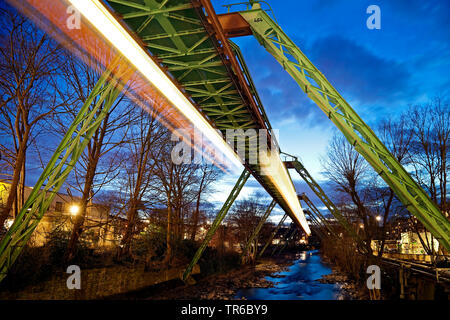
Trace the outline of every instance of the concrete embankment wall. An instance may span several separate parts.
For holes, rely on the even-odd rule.
[[[138,290],[163,282],[179,278],[184,270],[184,268],[176,268],[158,271],[159,272],[145,272],[143,266],[137,266],[132,268],[123,266],[113,266],[115,267],[81,270],[81,289],[68,289],[67,284],[67,279],[71,275],[63,272],[56,274],[49,280],[29,287],[19,292],[0,292],[0,300],[19,299],[48,300],[69,300],[92,299],[101,299],[105,297],[121,294]],[[198,274],[200,270],[197,264],[193,270],[193,274]]]

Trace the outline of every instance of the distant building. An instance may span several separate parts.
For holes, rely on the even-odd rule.
[[[33,246],[41,246],[45,244],[55,232],[71,232],[76,214],[78,214],[80,199],[79,197],[74,197],[61,193],[57,193],[44,216],[33,233],[31,238],[29,244]],[[85,221],[85,230],[83,235],[89,245],[96,246],[110,246],[120,241],[120,233],[118,232],[123,222],[114,217],[110,216],[110,207],[100,204],[90,203],[87,209]],[[4,208],[9,192],[10,184],[4,183],[0,183],[0,208]],[[8,230],[15,218],[12,215],[7,219],[4,227]],[[26,200],[33,188],[29,187],[25,187],[24,195]]]
[[[405,232],[401,234],[400,249],[400,253],[409,254],[426,254],[426,251],[421,242],[417,233],[413,232]],[[420,232],[420,236],[423,242],[428,246],[436,251],[438,250],[439,246],[439,242],[428,232]]]

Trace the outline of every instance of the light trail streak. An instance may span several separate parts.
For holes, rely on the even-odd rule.
[[[68,37],[81,48],[85,50],[106,67],[109,61],[115,54],[119,53],[127,59],[133,68],[138,71],[130,82],[134,82],[132,88],[135,94],[143,100],[152,100],[154,109],[166,117],[165,125],[172,131],[177,127],[185,128],[194,126],[203,133],[212,145],[205,149],[217,148],[231,163],[235,169],[242,168],[242,161],[238,155],[215,129],[211,125],[149,55],[99,0],[62,0],[58,1],[30,0],[26,1],[65,33],[63,37]],[[261,165],[261,174],[266,175],[278,190],[289,207],[296,220],[309,235],[310,230],[296,194],[292,181],[277,151],[270,159],[270,169]],[[110,44],[106,43],[100,38],[83,22],[83,30],[67,30],[65,24],[67,16],[60,13],[66,11],[69,3],[78,10],[82,15]],[[171,105],[175,107],[183,116],[173,112]],[[159,99],[162,95],[167,99]],[[112,46],[117,52],[108,47]],[[105,59],[105,55],[110,57]],[[142,107],[146,107],[139,103]]]

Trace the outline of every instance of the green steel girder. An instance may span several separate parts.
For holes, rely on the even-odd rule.
[[[289,237],[289,234],[293,232],[294,229],[293,228],[291,224],[284,234],[280,235],[280,240],[279,245],[284,238],[284,242],[286,242],[288,237]],[[273,248],[271,254],[269,255],[273,256],[277,250],[282,246],[278,245]]]
[[[323,223],[320,222],[317,218],[312,212],[313,211],[309,210],[307,212],[311,220],[311,222],[315,227],[319,229],[323,229]]]
[[[112,76],[111,71],[120,65],[120,57],[116,57],[99,79],[60,143],[17,216],[0,243],[0,281],[2,281],[26,244],[61,187],[77,162],[86,146],[114,103],[129,78],[132,69],[124,70],[122,66],[116,77]]]
[[[323,240],[327,237],[322,232],[322,226],[321,228],[320,224],[312,214],[310,212],[309,216],[311,219],[311,224],[314,225],[315,228],[314,229],[318,236]]]
[[[298,230],[295,226],[294,226],[286,232],[284,244],[280,247],[275,247],[271,255],[272,255],[272,257],[279,248],[278,254],[282,254],[280,253],[286,248],[288,244],[293,238],[296,234]],[[292,228],[292,232],[291,230]]]
[[[370,128],[341,96],[320,71],[316,68],[296,45],[271,18],[266,12],[261,9],[259,3],[255,3],[251,10],[239,12],[241,16],[248,22],[254,35],[260,43],[283,67],[289,73],[302,89],[320,108],[338,128],[355,148],[368,162],[391,188],[402,203],[449,252],[450,250],[450,223],[424,190],[412,179],[408,173],[378,138]]]
[[[165,0],[161,1],[151,0],[135,0],[131,1],[119,0],[105,0],[113,9],[116,13],[143,42],[153,56],[157,57],[161,63],[184,89],[204,116],[224,134],[226,129],[237,128],[247,129],[259,127],[252,112],[242,95],[235,76],[220,49],[221,47],[215,37],[207,27],[207,19],[199,9],[200,3],[187,0]],[[236,113],[235,105],[244,106]],[[214,110],[205,107],[214,103]]]
[[[187,281],[191,273],[193,268],[197,263],[201,256],[203,252],[211,240],[216,231],[220,225],[242,189],[249,177],[251,173],[246,169],[244,169],[238,180],[233,188],[231,192],[218,214],[217,214],[202,243],[196,252],[192,260],[185,270],[182,276],[182,281]]]
[[[291,156],[295,160],[291,161],[285,161],[287,168],[292,168],[296,170],[304,181],[307,183],[310,188],[322,202],[342,227],[346,230],[348,234],[352,237],[359,243],[361,247],[364,247],[364,243],[352,226],[348,222],[346,218],[342,215],[338,209],[334,204],[328,197],[320,186],[312,177],[300,161],[295,157]]]
[[[285,221],[287,217],[287,214],[285,214],[282,218],[279,223],[275,229],[272,233],[270,237],[267,241],[263,248],[261,250],[258,255],[258,258],[261,258],[263,254],[269,245],[272,243],[273,239],[278,231]]]
[[[299,199],[304,201],[309,208],[310,208],[311,214],[315,216],[319,222],[321,222],[330,233],[334,236],[338,238],[339,238],[335,231],[326,218],[322,215],[318,209],[313,203],[307,196],[304,192],[302,195],[299,195]]]
[[[224,46],[205,13],[202,9],[200,1],[182,0],[135,0],[131,1],[119,0],[102,0],[112,8],[117,17],[125,17],[124,22],[140,39],[147,48],[150,54],[158,59],[161,66],[165,68],[202,114],[214,127],[220,130],[225,138],[227,129],[271,129],[271,127],[244,60],[238,46],[230,41],[228,43],[239,65],[238,71],[230,63],[230,58],[225,54]],[[259,164],[251,165],[246,160],[246,167],[271,196],[292,219],[296,220],[290,208],[269,177],[263,175]],[[239,81],[238,72],[244,74],[245,84]],[[244,87],[248,87],[251,93],[250,97],[246,95]],[[275,138],[271,137],[277,149]],[[251,107],[256,104],[256,111]]]
[[[245,256],[249,247],[256,238],[258,235],[262,227],[266,221],[276,204],[276,200],[272,200],[265,212],[261,218],[258,224],[252,233],[247,242],[241,254],[241,258]]]

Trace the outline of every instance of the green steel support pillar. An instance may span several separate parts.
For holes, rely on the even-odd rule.
[[[299,196],[299,199],[303,200],[310,209],[312,214],[316,214],[317,220],[321,221],[322,223],[333,236],[339,238],[339,236],[338,236],[333,228],[327,220],[320,212],[317,208],[307,196],[304,192],[303,194]]]
[[[322,233],[321,228],[322,228],[319,222],[318,221],[311,212],[308,212],[311,219],[311,224],[313,224],[314,225],[316,229],[316,233],[320,236],[321,239],[325,239],[325,235]]]
[[[315,232],[319,237],[321,240],[325,240],[325,238],[326,238],[324,234],[319,230],[317,229],[319,228],[315,227]]]
[[[31,193],[15,219],[12,225],[4,236],[0,243],[0,282],[7,275],[8,271],[19,255],[50,205],[55,196],[76,164],[86,146],[105,117],[131,75],[132,71],[120,65],[120,57],[116,57],[100,78],[72,123],[34,187]],[[117,69],[116,77],[112,75],[112,70]]]
[[[212,238],[218,228],[241,191],[241,190],[250,176],[250,172],[246,169],[244,169],[226,201],[225,202],[208,231],[200,247],[199,247],[192,260],[185,270],[182,276],[182,281],[187,281],[191,273],[193,268],[200,258],[203,252]]]
[[[279,229],[283,224],[287,217],[287,214],[285,214],[282,218],[277,226],[270,237],[267,241],[265,245],[262,249],[258,255],[258,258],[261,258],[264,252],[271,243],[274,237],[278,231]]]
[[[286,232],[282,237],[283,238],[284,238],[285,242],[286,244],[286,242],[292,234],[294,231],[295,226],[291,225],[290,226]],[[272,257],[275,253],[280,247],[281,246],[275,246],[272,251],[271,255]],[[281,237],[280,239],[281,242]]]
[[[265,212],[263,216],[260,220],[257,226],[250,237],[243,250],[241,255],[241,259],[244,258],[250,245],[258,235],[263,225],[269,216],[276,204],[276,200],[272,200],[272,201]]]
[[[364,248],[364,241],[359,237],[357,233],[354,229],[348,222],[346,218],[342,215],[338,209],[334,204],[328,197],[320,186],[312,177],[300,161],[296,157],[290,156],[294,158],[294,161],[285,161],[285,163],[295,169],[310,188],[324,204],[335,218],[344,228],[350,236],[354,238],[360,246],[362,248]]]
[[[294,228],[289,236],[287,237],[285,242],[278,252],[278,254],[281,254],[283,250],[287,247],[289,242],[293,239],[297,232],[298,231],[297,228],[294,227]],[[274,252],[271,254],[274,255],[275,253],[277,248],[275,248]]]
[[[292,77],[300,87],[318,106],[343,134],[346,138],[383,179],[395,193],[398,198],[403,204],[448,251],[450,251],[450,223],[428,195],[408,173],[365,122],[359,116],[325,77],[283,31],[277,23],[261,8],[259,3],[254,3],[251,10],[239,12],[241,16],[249,23],[253,34],[264,48],[273,56]]]

